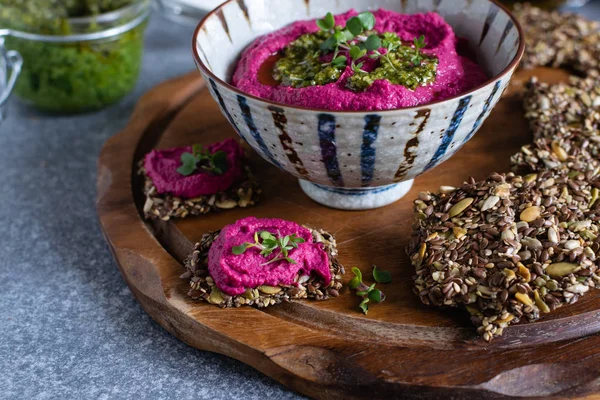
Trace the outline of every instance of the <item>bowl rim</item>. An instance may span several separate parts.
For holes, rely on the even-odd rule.
[[[218,77],[203,63],[198,53],[197,45],[197,39],[201,29],[205,26],[206,22],[226,6],[234,2],[239,2],[239,0],[227,0],[209,13],[200,21],[195,30],[192,37],[192,51],[197,67],[212,79],[227,89],[245,97],[273,106],[282,107],[299,110],[323,113],[344,114],[366,114],[375,112],[380,113],[391,113],[401,111],[412,111],[421,109],[425,107],[429,107],[459,99],[472,94],[494,83],[508,74],[518,66],[524,54],[525,46],[525,35],[522,27],[520,23],[508,7],[502,4],[497,0],[486,0],[490,3],[494,4],[506,13],[518,31],[519,39],[519,46],[515,55],[509,64],[499,73],[493,76],[481,84],[467,91],[445,99],[409,107],[380,110],[336,110],[304,107],[300,106],[281,103],[266,99],[247,93]]]

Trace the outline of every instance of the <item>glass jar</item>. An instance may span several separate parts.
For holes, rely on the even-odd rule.
[[[22,57],[15,51],[6,51],[2,46],[2,38],[0,38],[0,125],[6,117],[7,102],[22,67]]]
[[[32,25],[14,18],[10,20],[2,20],[2,16],[10,16],[9,8],[4,6],[0,14],[0,26],[8,29],[0,29],[0,36],[4,36],[6,49],[17,51],[23,57],[23,65],[20,77],[15,84],[14,93],[22,100],[46,111],[60,113],[75,113],[100,109],[121,99],[132,90],[137,81],[141,66],[143,51],[143,35],[149,13],[149,0],[142,0],[129,6],[110,12],[90,17],[82,17],[63,19],[48,19],[53,25],[41,25],[36,29],[29,29]]]

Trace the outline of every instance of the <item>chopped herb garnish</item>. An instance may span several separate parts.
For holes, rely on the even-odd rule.
[[[210,153],[209,151],[204,149],[198,144],[192,146],[192,153],[186,152],[181,155],[181,161],[182,165],[176,171],[182,175],[188,176],[193,174],[196,170],[200,169],[220,176],[228,170],[227,155],[224,151],[218,151],[214,153]]]
[[[303,35],[288,45],[283,51],[282,58],[275,63],[272,77],[284,86],[290,86],[296,88],[329,84],[339,80],[348,65],[354,73],[346,82],[348,88],[355,91],[365,90],[377,80],[387,80],[392,83],[402,85],[412,90],[435,81],[438,59],[424,54],[420,51],[426,46],[424,35],[414,39],[413,43],[404,43],[397,34],[389,32],[379,34],[373,30],[376,24],[376,18],[372,12],[363,12],[357,16],[350,18],[343,27],[335,25],[335,18],[330,12],[324,18],[317,20],[318,32]],[[364,71],[365,61],[370,60],[379,61],[368,71]]]
[[[374,264],[372,274],[374,279],[377,283],[381,283],[385,284],[393,282],[392,281],[392,277],[390,273],[391,272],[379,270],[377,266],[375,265]]]
[[[277,250],[279,250],[278,254],[272,259],[260,265],[265,265],[284,260],[296,265],[296,261],[289,257],[289,251],[298,247],[299,244],[305,242],[304,238],[298,237],[294,234],[286,236],[282,236],[278,231],[278,236],[276,236],[267,231],[255,232],[254,238],[255,242],[253,243],[242,243],[244,244],[232,247],[232,253],[235,255],[242,255],[247,249],[255,247],[261,250],[260,254],[267,257],[274,253]]]
[[[380,303],[385,300],[385,294],[376,288],[376,284],[375,283],[369,286],[362,282],[362,273],[358,268],[354,267],[352,271],[355,276],[352,279],[349,284],[350,288],[356,290],[356,294],[363,298],[359,306],[359,307],[365,315],[367,314],[369,309],[368,304],[371,302],[376,303]]]

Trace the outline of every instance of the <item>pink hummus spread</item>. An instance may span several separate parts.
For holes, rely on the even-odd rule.
[[[189,176],[183,176],[177,170],[181,165],[181,155],[186,152],[192,153],[192,146],[160,150],[154,150],[146,155],[144,162],[144,168],[160,194],[168,193],[179,197],[188,199],[220,193],[228,189],[244,176],[244,157],[243,150],[235,140],[227,139],[221,142],[209,145],[205,148],[211,153],[222,151],[226,153],[228,169],[225,173],[218,175],[200,170]]]
[[[255,288],[261,285],[276,286],[281,285],[293,285],[296,275],[309,275],[313,274],[321,279],[326,286],[331,282],[331,275],[328,256],[321,243],[315,243],[309,230],[295,223],[279,219],[261,219],[253,217],[247,217],[223,228],[219,235],[210,248],[208,256],[208,270],[216,285],[223,292],[230,295],[239,295],[244,293],[247,288]],[[268,256],[261,255],[259,248],[250,248],[240,255],[234,255],[231,248],[247,243],[254,243],[254,233],[266,231],[278,236],[286,236],[294,234],[306,241],[289,252],[289,257],[294,260],[296,264],[284,260],[264,265],[270,259],[275,258],[277,254],[272,254]]]
[[[375,31],[379,33],[389,32],[396,33],[403,41],[410,42],[422,35],[426,38],[427,46],[421,51],[425,54],[437,57],[439,62],[435,81],[427,86],[420,86],[413,90],[398,84],[393,84],[383,79],[376,81],[364,91],[356,92],[347,88],[346,81],[353,73],[349,59],[348,64],[338,81],[320,86],[312,86],[297,88],[282,85],[274,86],[261,83],[259,79],[259,71],[264,62],[272,55],[279,52],[300,36],[307,33],[314,33],[319,30],[314,20],[297,22],[279,30],[259,38],[244,51],[234,73],[232,81],[233,85],[246,93],[275,102],[309,108],[352,111],[357,110],[384,110],[411,107],[446,99],[463,93],[483,83],[488,79],[482,68],[475,62],[457,53],[458,39],[451,28],[439,14],[433,13],[406,15],[381,9],[372,13],[376,16]],[[349,18],[357,15],[356,11],[353,10],[335,17],[336,25],[344,25]]]

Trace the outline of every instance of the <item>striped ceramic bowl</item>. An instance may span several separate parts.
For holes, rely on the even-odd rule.
[[[339,209],[370,209],[390,204],[405,195],[411,188],[414,178],[448,159],[475,134],[501,96],[522,56],[524,45],[523,34],[518,23],[505,8],[490,0],[301,0],[230,0],[209,14],[198,26],[193,39],[193,51],[198,68],[208,83],[212,95],[235,130],[266,160],[300,179],[300,184],[305,193],[319,203]],[[417,107],[375,112],[334,112],[278,104],[246,94],[229,84],[232,71],[241,52],[258,37],[296,21],[322,17],[328,12],[339,14],[353,8],[359,10],[383,8],[401,13],[437,12],[452,26],[458,37],[466,38],[478,57],[478,61],[492,78],[484,84],[468,92],[446,100]]]

